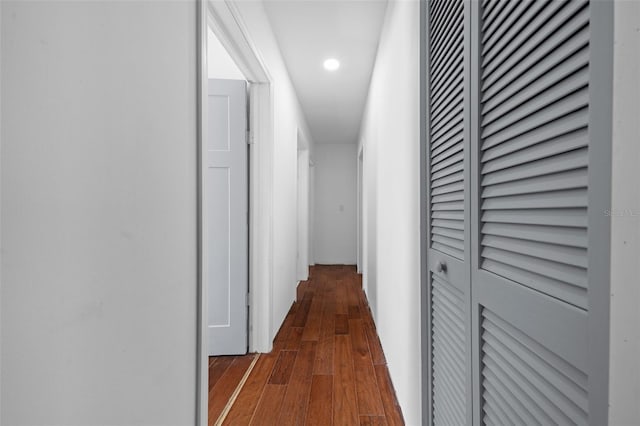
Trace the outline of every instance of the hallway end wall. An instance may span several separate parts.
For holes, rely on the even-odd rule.
[[[369,301],[373,301],[375,320],[399,402],[407,425],[420,425],[421,404],[420,263],[420,210],[419,159],[420,155],[419,80],[419,1],[392,1],[389,2],[360,135],[360,142],[364,147],[364,187],[366,212],[365,219],[365,277],[367,281]]]
[[[352,265],[356,263],[356,204],[357,144],[317,144],[315,152],[316,175],[315,190],[315,247],[314,254],[316,264],[343,264]]]
[[[309,154],[312,160],[314,155],[314,144],[304,117],[262,2],[256,1],[234,2],[239,12],[248,36],[255,47],[270,75],[273,101],[273,221],[273,252],[272,327],[270,339],[273,339],[295,299],[297,282],[297,248],[298,244],[297,231],[297,178],[298,130],[308,144]]]

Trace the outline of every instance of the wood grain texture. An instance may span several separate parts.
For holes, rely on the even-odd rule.
[[[278,426],[278,416],[274,413],[279,413],[286,390],[286,385],[281,385],[267,384],[264,389],[259,402],[253,415],[250,423],[251,425],[270,426]]]
[[[291,374],[297,353],[297,351],[284,351],[283,349],[280,353],[273,369],[271,376],[269,380],[269,384],[288,384]]]
[[[350,338],[348,335],[335,335],[335,341],[334,364],[334,392],[333,416],[335,424],[340,425],[357,425],[359,420],[355,380],[353,368],[353,362]]]
[[[349,320],[350,324],[350,332],[353,356],[354,369],[358,401],[359,415],[380,416],[384,416],[385,414],[381,399],[374,368],[370,354],[368,344],[363,325],[361,320]]]
[[[348,315],[344,314],[336,314],[335,317],[335,334],[338,335],[345,335],[349,334],[349,328]]]
[[[270,376],[277,357],[272,354],[267,354],[261,356],[248,379],[225,420],[223,425],[248,425],[250,422],[261,396],[265,386]]]
[[[386,362],[362,286],[360,277],[353,266],[317,266],[310,268],[310,278],[298,290],[298,299],[292,306],[275,338],[273,351],[260,357],[235,401],[223,424],[228,425],[327,425],[346,426],[369,425],[404,425],[387,369]],[[235,357],[211,358],[209,363],[210,387],[210,419],[218,409],[226,404],[224,395],[234,393],[228,371],[234,364]],[[220,401],[211,398],[214,387]],[[229,381],[224,391],[220,384]]]
[[[242,379],[245,373],[251,364],[255,355],[251,354],[246,356],[233,357],[233,360],[224,373],[211,389],[209,393],[208,414],[209,412],[209,423],[215,422],[222,412],[231,396]]]
[[[333,375],[313,375],[309,403],[306,420],[305,424],[309,426],[329,426],[333,425]]]
[[[404,425],[404,421],[392,384],[387,367],[383,365],[376,365],[375,368],[377,379],[388,425],[393,426],[399,426]]]
[[[361,416],[360,419],[360,426],[387,426],[386,418],[383,416]]]
[[[314,361],[315,357],[317,342],[302,342],[293,368],[292,373],[282,405],[278,424],[283,426],[304,424],[311,385]]]

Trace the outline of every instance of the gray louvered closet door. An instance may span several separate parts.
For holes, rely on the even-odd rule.
[[[427,317],[429,360],[427,421],[434,425],[505,425],[606,424],[608,399],[608,291],[609,224],[603,212],[608,208],[610,163],[610,100],[612,5],[608,2],[569,1],[429,0],[426,4],[426,186],[428,293]]]
[[[470,285],[469,192],[470,130],[469,29],[470,4],[461,0],[429,0],[427,37],[428,49],[427,60],[428,74],[427,173],[428,247],[429,319],[430,374],[429,405],[433,423],[440,425],[457,425],[471,423],[471,376]]]

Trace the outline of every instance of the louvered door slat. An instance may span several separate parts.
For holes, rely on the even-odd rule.
[[[431,39],[431,45],[435,48],[430,52],[436,53],[437,46],[441,45],[443,40],[445,40],[449,37],[452,37],[451,30],[458,25],[457,24],[459,17],[462,12],[463,4],[459,1],[452,4],[447,5],[443,8],[443,12],[432,20],[431,25],[431,33],[433,36]]]
[[[516,13],[513,12],[520,7],[522,7],[525,2],[521,2],[505,1],[504,6],[500,9],[492,16],[488,18],[485,22],[486,24],[484,28],[483,35],[483,40],[486,44],[486,41],[495,35],[497,29],[498,29],[505,24],[505,20],[507,20]]]
[[[586,213],[586,209],[540,209],[538,210],[495,210],[485,211],[482,213],[481,220],[484,224],[490,223],[497,224],[504,223],[508,224],[533,225],[544,225],[549,226],[550,232],[555,232],[555,227],[576,228],[584,228],[587,226]]]
[[[436,275],[432,275],[431,288],[431,322],[432,336],[431,340],[432,364],[432,412],[434,424],[448,425],[465,423],[466,413],[465,403],[466,371],[465,365],[466,351],[464,294]]]
[[[545,5],[545,2],[526,1],[518,2],[519,8],[516,13],[512,14],[508,17],[508,22],[503,23],[508,29],[503,35],[499,32],[495,33],[490,37],[484,36],[483,43],[484,49],[488,57],[494,53],[499,51],[504,48],[506,44],[512,40],[525,29],[526,24],[534,18]]]
[[[463,51],[459,46],[450,52],[454,56],[447,62],[443,63],[441,67],[437,68],[431,76],[432,109],[437,108],[440,102],[446,100],[450,101],[455,98],[454,96],[462,93],[460,86],[452,84],[457,80],[462,70],[462,61],[456,57]]]
[[[588,20],[588,13],[585,2],[566,2],[551,1],[547,9],[541,14],[514,40],[494,57],[489,60],[483,56],[482,66],[484,74],[482,90],[485,90],[503,75],[508,72],[522,61],[528,64],[533,63],[532,59],[544,57],[547,51],[553,50],[558,43],[562,42],[572,34],[580,29]],[[565,25],[565,21],[573,19],[572,25]],[[574,20],[573,14],[577,14]]]
[[[510,78],[505,78],[497,82],[492,86],[483,91],[484,99],[484,107],[489,111],[506,100],[519,93],[519,91],[526,87],[534,81],[546,75],[560,63],[565,61],[576,62],[575,56],[588,56],[588,50],[589,34],[588,27],[585,27],[573,33],[565,40],[552,44],[545,45],[544,54],[539,57],[537,61],[531,61],[527,59],[515,66],[510,72]],[[577,61],[584,62],[584,59],[577,59]]]
[[[497,126],[482,131],[481,136],[485,142],[484,149],[486,149],[499,144],[548,124],[553,124],[560,117],[576,111],[580,111],[586,115],[589,98],[587,90],[581,90],[561,99],[554,103],[532,113],[532,114],[513,123],[507,123],[498,130],[494,130]]]
[[[564,36],[580,32],[588,22],[588,7],[583,1],[548,3],[533,16],[513,8],[511,17],[506,15],[492,27],[497,35],[510,34],[514,25],[524,29],[512,40],[502,42],[495,56],[490,46],[482,45],[482,88],[520,86],[517,81],[526,80],[525,88],[489,111],[481,110],[481,137],[480,190],[482,213],[489,213],[493,210],[526,208],[540,210],[571,208],[575,216],[585,214],[587,205],[588,163],[587,132],[589,95],[588,50],[578,56],[566,57],[553,70],[532,80],[530,76],[517,74],[509,64],[539,51],[549,52],[563,48],[563,43],[572,40]],[[556,297],[567,297],[584,308],[585,296],[577,298],[566,289],[567,285],[586,288],[587,250],[587,229],[542,223],[532,229],[529,223],[516,223],[514,215],[508,228],[492,222],[492,215],[482,214],[480,267],[511,279],[528,277],[523,284]],[[581,241],[581,246],[571,245],[549,237],[555,235],[571,235],[574,242]],[[564,283],[556,291],[548,288],[559,281]],[[545,278],[533,282],[530,274],[540,275]],[[487,28],[492,24],[485,23],[482,28]],[[483,89],[480,100],[486,96]]]
[[[517,136],[494,146],[482,146],[482,161],[483,163],[494,158],[500,157],[516,151],[531,147],[537,144],[550,141],[553,146],[560,146],[561,140],[566,143],[565,139],[572,139],[581,135],[586,137],[586,130],[588,117],[583,110],[579,110],[563,116],[563,120],[558,120],[547,123],[542,127],[533,129],[526,133]]]
[[[483,336],[482,363],[490,367],[495,376],[487,376],[483,385],[485,394],[496,394],[498,389],[505,389],[499,394],[503,395],[507,392],[519,395],[519,399],[527,402],[527,409],[537,416],[538,422],[545,417],[550,424],[586,424],[588,417],[587,379],[586,375],[524,334],[504,320],[487,310],[482,310],[482,332]],[[513,380],[496,381],[496,375]],[[490,399],[485,399],[485,405],[490,405]]]
[[[511,2],[505,1],[493,1],[489,2],[483,3],[483,7],[488,9],[491,8],[489,12],[483,19],[485,26],[491,25],[505,8],[508,7]]]
[[[433,23],[432,32],[438,35],[431,37],[430,63],[431,71],[431,86],[432,94],[430,107],[431,127],[431,141],[430,170],[432,183],[440,184],[437,180],[462,171],[462,164],[464,160],[463,145],[463,104],[464,100],[461,88],[464,80],[463,71],[463,10],[463,2],[451,2],[448,11],[441,11],[441,15]],[[442,235],[447,232],[439,229],[432,223],[432,247],[439,248],[445,253],[460,258],[464,258],[464,246],[462,233]],[[432,211],[444,210],[454,212],[464,210],[464,192],[459,191],[447,194],[433,194],[430,203]],[[460,226],[464,230],[464,225]]]
[[[544,157],[537,158],[536,153],[541,150],[531,149],[526,152],[519,152],[495,162],[488,163],[483,167],[482,171],[485,176],[484,182],[487,186],[527,179],[548,176],[552,176],[557,183],[566,175],[572,174],[583,175],[588,164],[588,151],[585,147],[565,153],[560,153],[553,155],[548,155],[541,153]],[[529,156],[530,161],[523,161]],[[561,189],[554,187],[554,190]]]
[[[564,245],[571,247],[587,248],[587,241],[586,234],[579,229],[568,227],[558,227],[554,229],[544,226],[531,225],[519,223],[515,224],[511,224],[496,222],[492,222],[483,224],[481,231],[484,235],[490,235],[517,238],[523,240],[545,243]]]
[[[491,111],[484,114],[485,128],[489,131],[491,124],[499,122],[503,126],[507,126],[514,122],[535,112],[587,86],[589,78],[588,70],[586,66],[586,62],[581,63],[579,62],[568,67],[563,75],[549,74],[522,90],[516,95],[512,97],[508,101]],[[544,102],[540,102],[539,96],[545,93]],[[509,115],[509,122],[504,122],[504,118]]]
[[[463,41],[463,35],[462,30],[464,22],[456,13],[452,14],[450,22],[444,23],[447,30],[442,32],[439,44],[437,40],[434,40],[434,48],[431,57],[432,63],[435,68],[438,68],[448,58],[450,53],[453,48],[459,48]]]
[[[525,148],[519,150],[511,151],[511,155],[505,156],[495,156],[496,152],[487,151],[483,157],[484,161],[482,169],[482,173],[489,173],[532,162],[537,162],[538,160],[550,158],[549,162],[560,156],[564,157],[564,160],[573,162],[574,167],[581,167],[587,165],[588,157],[588,150],[580,148],[586,148],[588,142],[586,129],[580,129],[555,138],[551,141],[547,141]]]

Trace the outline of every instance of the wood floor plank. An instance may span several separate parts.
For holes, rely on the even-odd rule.
[[[355,425],[359,424],[359,419],[353,367],[353,362],[350,339],[349,335],[335,335],[335,342],[334,365],[334,395],[333,414],[334,424],[339,425]]]
[[[386,361],[380,341],[376,331],[373,325],[373,321],[371,321],[365,325],[365,329],[372,359],[373,365],[386,365]]]
[[[296,299],[297,301],[301,301],[304,297],[305,292],[306,292],[310,285],[309,281],[301,281],[298,285],[296,291]]]
[[[302,341],[318,341],[320,337],[320,333],[322,317],[323,313],[323,301],[320,295],[317,297],[315,297],[311,304],[308,317],[307,322],[304,328],[304,332],[302,336]]]
[[[357,319],[355,320],[349,320],[350,326],[350,332],[354,364],[354,370],[359,411],[359,415],[378,416],[384,416],[385,414],[377,382],[376,375],[370,354],[369,348],[362,322],[362,320]]]
[[[233,361],[222,376],[212,388],[209,394],[208,414],[209,423],[215,422],[225,407],[229,399],[233,393],[251,364],[255,355],[248,355],[235,357]]]
[[[329,426],[333,425],[333,375],[313,375],[312,380],[309,403],[305,426]]]
[[[335,343],[333,329],[334,317],[332,316],[326,320],[332,325],[331,330],[331,334],[323,335],[318,343],[318,349],[316,353],[316,361],[313,370],[313,374],[333,374],[333,354]]]
[[[209,370],[209,379],[208,386],[210,391],[220,379],[226,371],[229,366],[234,362],[235,356],[221,356],[219,357],[215,357],[216,359],[212,364]]]
[[[288,384],[291,374],[297,353],[297,351],[281,351],[277,359],[270,378],[269,380],[269,384]]]
[[[299,348],[304,329],[305,328],[299,327],[291,327],[284,349],[287,350],[296,350]]]
[[[348,313],[349,319],[360,319],[361,317],[360,309],[358,305],[350,305],[348,308]]]
[[[377,380],[385,412],[386,419],[389,426],[403,426],[404,422],[401,411],[396,398],[387,367],[384,365],[376,365],[375,368]]]
[[[343,280],[336,280],[336,314],[341,314],[348,315],[348,304],[347,297],[348,292],[347,290],[347,286]]]
[[[335,334],[338,335],[344,335],[349,334],[349,322],[348,315],[346,314],[336,314],[335,317]]]
[[[332,375],[334,371],[333,367],[334,345],[335,323],[335,314],[326,309],[323,315],[321,330],[321,337],[317,348],[316,357],[314,368],[314,374]]]
[[[310,293],[307,291],[303,300],[299,304],[292,326],[295,327],[304,327],[306,323],[312,299],[306,296]]]
[[[260,397],[269,378],[277,357],[273,354],[263,354],[255,365],[253,370],[246,382],[224,422],[223,425],[241,426],[249,424],[259,401]]]
[[[346,279],[347,299],[347,306],[353,306],[358,304],[360,299],[360,293],[362,292],[362,288],[357,285],[355,281],[353,276],[351,275],[347,281]]]
[[[282,349],[285,347],[293,322],[295,318],[299,303],[293,303],[279,330],[274,339],[273,351],[277,351]]]
[[[311,382],[316,350],[317,342],[311,341],[306,341],[301,343],[287,388],[285,396],[281,407],[280,416],[278,424],[284,426],[294,426],[304,424],[311,386]]]
[[[386,418],[384,416],[380,417],[381,416],[361,416],[360,419],[360,426],[387,426]]]
[[[250,425],[263,426],[278,426],[278,418],[274,413],[279,413],[286,390],[286,385],[267,384],[264,389],[257,407],[252,418]]]

